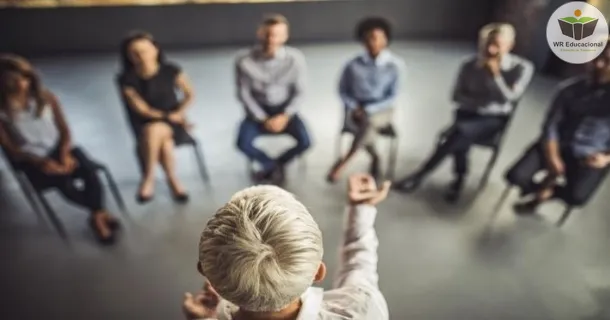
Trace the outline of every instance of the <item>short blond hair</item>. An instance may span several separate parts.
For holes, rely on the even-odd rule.
[[[486,45],[489,39],[490,35],[497,34],[513,42],[514,43],[516,37],[516,33],[515,29],[511,24],[505,23],[490,23],[481,28],[479,32],[479,46],[481,47]]]
[[[273,186],[257,186],[244,189],[233,196],[230,201],[220,208],[209,222],[202,233],[199,248],[199,260],[202,271],[221,297],[247,311],[262,312],[279,311],[300,297],[312,284],[321,262],[323,254],[322,234],[317,224],[304,205],[288,192]]]

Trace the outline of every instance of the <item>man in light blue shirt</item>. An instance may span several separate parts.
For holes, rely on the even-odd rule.
[[[400,70],[403,63],[401,59],[392,54],[387,48],[391,35],[391,26],[384,18],[368,18],[361,22],[357,28],[356,35],[367,51],[349,61],[343,70],[339,84],[339,93],[346,111],[345,127],[355,136],[349,152],[337,161],[328,175],[328,181],[332,182],[336,181],[341,171],[359,148],[364,146],[372,158],[371,174],[376,177],[380,174],[379,165],[379,158],[374,146],[378,131],[391,125],[393,110],[398,89],[398,83]]]

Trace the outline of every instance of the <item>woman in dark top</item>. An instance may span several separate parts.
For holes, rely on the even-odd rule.
[[[71,134],[58,101],[54,95],[43,87],[37,74],[29,62],[19,56],[3,55],[0,59],[0,146],[17,169],[25,173],[35,188],[54,187],[68,200],[85,208],[91,213],[90,226],[102,243],[109,244],[115,240],[115,229],[119,226],[118,220],[109,214],[103,204],[103,188],[96,171],[96,166],[82,151],[71,143]],[[76,185],[77,180],[82,181],[82,187]]]
[[[137,196],[137,200],[141,203],[150,201],[154,196],[154,188],[155,168],[158,163],[162,164],[175,200],[179,202],[188,202],[188,196],[183,186],[178,180],[175,170],[174,152],[175,140],[180,141],[187,136],[186,110],[190,105],[193,99],[193,94],[191,86],[185,74],[174,64],[166,62],[163,54],[151,35],[144,33],[136,33],[125,39],[121,45],[122,72],[119,79],[122,94],[130,109],[131,119],[135,132],[143,162],[144,172]],[[177,90],[182,92],[182,99],[178,98]]]

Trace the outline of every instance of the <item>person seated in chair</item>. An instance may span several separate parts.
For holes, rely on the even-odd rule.
[[[68,200],[87,209],[90,213],[89,225],[100,242],[104,244],[110,244],[114,242],[119,221],[107,211],[104,205],[104,190],[97,174],[96,164],[80,149],[72,144],[71,134],[57,97],[44,88],[38,74],[26,59],[12,55],[1,55],[0,60],[0,145],[16,168],[25,174],[35,189],[55,188]],[[82,181],[82,186],[77,185],[77,181]]]
[[[560,198],[570,205],[582,206],[589,200],[607,172],[610,161],[610,48],[606,47],[602,53],[590,64],[587,76],[571,79],[562,85],[554,100],[544,125],[541,139],[534,143],[506,174],[508,182],[521,188],[523,197],[515,206],[517,213],[533,213],[540,204],[554,197]],[[540,171],[544,171],[545,176],[540,183],[534,183],[534,175]],[[558,183],[560,176],[565,180],[564,186]]]
[[[341,258],[332,290],[328,291],[312,286],[325,278],[326,267],[323,261],[323,242],[321,230],[305,206],[291,194],[275,186],[259,186],[247,188],[233,195],[229,202],[220,208],[204,228],[200,239],[197,269],[206,279],[203,292],[197,295],[185,294],[183,309],[187,319],[206,319],[241,320],[248,319],[303,320],[318,319],[389,320],[389,314],[386,301],[378,286],[377,255],[378,240],[374,225],[377,211],[375,205],[386,199],[391,183],[386,182],[378,188],[373,178],[365,174],[357,174],[350,177],[348,196],[349,206],[344,214],[346,223],[340,250]]]
[[[402,60],[390,52],[387,47],[391,37],[391,27],[388,21],[382,18],[369,18],[362,21],[357,27],[356,36],[364,45],[366,52],[349,61],[342,73],[339,84],[339,92],[346,111],[346,129],[355,134],[350,151],[336,162],[327,176],[328,182],[335,182],[341,171],[360,147],[364,146],[372,158],[370,173],[376,178],[380,176],[379,158],[374,145],[378,131],[391,126],[395,102],[398,89],[398,83],[400,70],[403,64]]]
[[[299,50],[285,45],[289,35],[289,27],[287,19],[280,15],[272,15],[264,19],[258,30],[259,45],[238,56],[236,64],[237,97],[245,108],[247,115],[240,125],[237,142],[237,147],[251,160],[257,161],[262,167],[261,171],[256,173],[253,178],[258,181],[269,180],[275,183],[282,183],[284,179],[284,166],[307,150],[310,146],[310,139],[305,125],[297,113],[299,108],[303,101],[306,78],[306,63],[303,55]],[[286,134],[292,136],[296,141],[296,145],[282,154],[277,159],[273,159],[254,145],[255,139],[264,134]]]
[[[411,192],[418,188],[424,178],[438,166],[446,156],[453,155],[455,180],[450,184],[445,200],[452,202],[458,200],[468,171],[468,152],[472,144],[485,138],[494,136],[504,129],[506,122],[516,103],[521,97],[529,84],[533,74],[533,67],[532,63],[522,58],[510,53],[515,41],[515,32],[513,27],[508,24],[493,23],[482,28],[479,37],[479,54],[467,60],[461,67],[453,93],[453,101],[457,104],[456,117],[446,137],[437,147],[434,153],[419,170],[396,183],[395,188],[400,191]]]
[[[134,128],[138,146],[138,152],[143,168],[143,175],[136,198],[141,204],[153,200],[155,183],[155,168],[159,162],[166,174],[174,199],[178,202],[188,202],[188,195],[178,179],[175,167],[174,150],[177,142],[190,139],[187,129],[186,112],[193,100],[193,91],[187,75],[176,64],[166,61],[165,57],[159,46],[150,34],[138,32],[126,37],[121,46],[121,57],[122,69],[119,79],[121,93],[129,108],[130,120]],[[177,91],[182,92],[180,100]]]

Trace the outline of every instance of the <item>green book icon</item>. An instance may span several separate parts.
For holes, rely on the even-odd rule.
[[[567,17],[558,19],[559,24],[563,35],[567,36],[576,40],[580,40],[586,38],[590,36],[594,33],[598,20],[597,18],[587,17]]]

